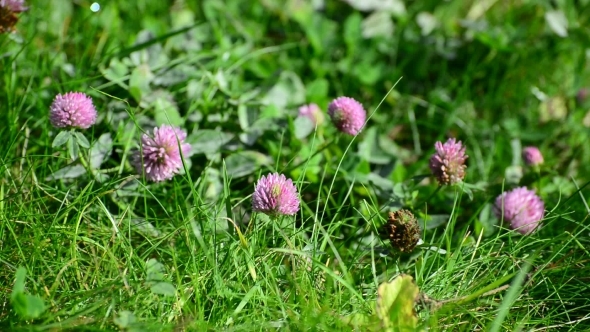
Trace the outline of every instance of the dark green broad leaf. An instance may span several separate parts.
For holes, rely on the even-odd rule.
[[[372,61],[368,55],[366,58],[359,62],[354,64],[354,65],[351,69],[351,73],[355,75],[359,80],[361,82],[366,85],[374,85],[380,79],[382,74],[385,70],[382,65],[376,60]]]
[[[186,28],[174,31],[166,35],[161,36],[157,36],[151,31],[146,29],[139,32],[134,43],[133,50],[129,55],[131,62],[137,66],[144,64],[153,69],[166,65],[169,61],[167,54],[163,50],[161,42],[181,31],[187,31],[184,29],[191,29],[187,26]]]
[[[132,218],[131,220],[130,218],[130,223],[135,227],[136,227],[139,232],[140,233],[146,236],[150,236],[151,237],[156,238],[161,236],[161,232],[149,221],[142,218]],[[127,195],[130,196],[132,195]]]
[[[176,292],[175,286],[165,280],[164,282],[165,277],[164,272],[164,266],[159,262],[155,259],[151,259],[146,262],[146,282],[150,287],[151,292],[155,294],[169,296],[174,296]]]
[[[480,182],[473,184],[463,182],[458,184],[457,184],[465,194],[467,194],[470,200],[473,200],[473,191],[484,191],[487,185],[485,182]]]
[[[83,133],[77,131],[73,132],[73,133],[76,139],[77,144],[81,147],[86,149],[90,147],[90,144],[88,140],[84,135]]]
[[[124,329],[131,327],[131,326],[137,322],[137,320],[133,312],[125,310],[126,311],[121,311],[118,316],[114,318],[114,322],[119,328]]]
[[[353,54],[356,53],[356,48],[361,45],[362,37],[361,30],[362,16],[359,12],[354,12],[346,19],[343,25],[344,32],[343,36],[348,48],[349,54]]]
[[[155,294],[167,296],[173,296],[177,293],[176,292],[175,286],[168,282],[158,282],[153,284],[150,288],[151,292]]]
[[[366,175],[366,177],[367,181],[371,181],[369,182],[376,188],[378,188],[384,191],[389,193],[393,191],[394,184],[393,183],[390,179],[386,178],[385,178],[374,172],[372,172]]]
[[[47,181],[63,179],[71,179],[76,178],[82,175],[86,174],[86,169],[81,165],[70,165],[60,169],[53,173],[45,179]]]
[[[306,96],[308,101],[319,103],[327,98],[329,90],[329,81],[323,78],[319,78],[307,84],[306,85]]]
[[[129,91],[136,101],[141,101],[143,96],[147,95],[151,92],[150,83],[154,77],[154,75],[151,70],[147,64],[139,64],[131,73],[129,84]]]
[[[430,230],[445,224],[449,221],[450,215],[446,214],[431,214],[427,215],[424,215],[424,217],[419,219],[420,226],[424,229],[426,229]]]
[[[105,160],[111,153],[113,144],[113,141],[110,133],[106,133],[101,135],[97,141],[93,144],[89,151],[89,156],[90,160],[89,162],[92,169],[99,169],[101,165]]]
[[[16,272],[15,275],[15,281],[12,292],[11,297],[12,300],[16,295],[20,293],[24,293],[25,287],[26,276],[27,270],[23,267],[19,267]]]
[[[154,112],[154,119],[157,125],[165,124],[175,126],[180,126],[184,125],[184,120],[181,116],[177,107],[173,102],[165,98],[158,98],[153,102]]]
[[[103,68],[100,70],[104,77],[108,80],[118,85],[127,90],[129,86],[125,82],[129,74],[129,70],[127,66],[117,58],[110,59],[109,68]]]
[[[60,131],[55,137],[52,143],[52,147],[58,147],[65,144],[69,141],[72,136],[71,132],[69,131]]]
[[[249,146],[254,144],[262,135],[264,132],[271,131],[281,130],[280,126],[278,125],[276,121],[272,119],[267,117],[268,118],[261,118],[254,122],[246,132],[240,134],[239,137],[240,141]],[[273,106],[266,106],[265,110],[273,108],[273,109],[277,109]]]
[[[545,12],[545,18],[548,25],[553,32],[560,37],[564,38],[568,36],[568,20],[566,16],[563,11],[559,10],[553,10]]]
[[[194,132],[188,136],[186,141],[191,144],[192,150],[191,152],[195,154],[204,154],[208,155],[221,152],[221,148],[231,140],[234,136],[234,134],[227,133],[216,130],[202,129]]]
[[[43,300],[39,296],[27,294],[25,293],[26,269],[23,267],[19,267],[16,272],[15,279],[15,283],[11,295],[10,301],[16,313],[24,319],[32,319],[37,318],[45,311],[46,307]]]
[[[79,146],[76,139],[74,138],[73,138],[69,140],[68,139],[67,144],[68,150],[71,160],[74,161],[78,159],[79,155]]]
[[[163,264],[162,264],[155,259],[151,258],[153,259],[149,259],[146,263],[146,273],[147,275],[146,279],[148,282],[153,281],[160,281],[164,280],[164,268]]]
[[[386,164],[390,162],[393,158],[392,156],[384,152],[381,148],[379,142],[380,138],[376,127],[370,127],[365,129],[365,133],[362,141],[359,145],[359,154],[363,160],[365,160],[373,164]]]
[[[261,167],[265,165],[269,165],[271,161],[269,157],[261,153],[254,151],[242,151],[233,154],[226,158],[225,162],[228,175],[232,178],[236,178],[248,175],[258,171]]]
[[[252,123],[253,123],[258,119],[259,115],[259,109],[254,107],[250,107],[244,104],[240,104],[237,111],[238,113],[238,121],[241,128],[245,131],[249,129]]]
[[[396,16],[397,17],[403,17],[406,13],[406,9],[404,3],[404,1],[400,0],[343,0],[351,6],[356,9],[360,11],[369,12],[386,12]]]
[[[26,319],[31,319],[38,318],[46,309],[44,302],[39,296],[35,295],[26,294],[20,293],[15,296],[12,302],[13,307],[18,315]]]
[[[273,105],[277,108],[279,112],[283,112],[286,107],[300,105],[305,103],[306,91],[305,87],[299,76],[293,72],[287,71],[283,71],[280,76],[277,83],[273,86],[263,99],[263,103],[269,105]]]
[[[314,131],[315,127],[315,125],[311,119],[307,117],[303,116],[300,116],[295,119],[293,124],[294,126],[295,133],[295,137],[299,139],[302,139],[306,137]]]
[[[133,312],[125,310],[119,313],[113,320],[114,324],[118,326],[122,331],[131,332],[139,332],[152,331],[147,324],[142,322],[137,318]]]
[[[364,38],[383,37],[392,37],[395,27],[390,13],[383,11],[376,11],[371,14],[363,19],[361,26],[362,30],[362,35]]]

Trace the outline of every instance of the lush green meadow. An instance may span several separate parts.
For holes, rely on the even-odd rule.
[[[0,237],[0,331],[92,331],[407,331],[387,323],[379,308],[387,295],[378,286],[406,274],[402,289],[419,289],[417,297],[401,295],[384,316],[417,322],[418,331],[590,331],[590,140],[590,1],[400,0],[383,1],[355,0],[176,0],[98,1],[100,8],[86,0],[28,0],[13,33],[0,34]],[[130,159],[139,148],[142,135],[165,123],[184,129],[192,149],[184,158],[181,172],[168,181],[152,182],[136,171]],[[81,132],[89,143],[78,137],[79,147],[53,144],[60,131],[49,122],[49,111],[56,94],[79,91],[91,97],[98,113],[96,124]],[[500,221],[491,208],[498,194],[522,185],[534,191],[544,201],[545,215],[538,230],[524,236]],[[295,216],[270,217],[252,210],[252,194],[259,177],[276,171],[293,180],[302,203]],[[314,102],[325,112],[330,102],[341,95],[361,101],[369,119],[356,137],[339,132],[327,115],[315,125],[298,115],[298,107]],[[463,142],[468,156],[465,182],[440,187],[428,166],[436,142],[453,137]],[[389,212],[402,208],[412,211],[420,226],[421,243],[412,252],[397,252],[382,233]],[[521,155],[524,146],[538,146],[545,159],[539,167],[526,166]]]

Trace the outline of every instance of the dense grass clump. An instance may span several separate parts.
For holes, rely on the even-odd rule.
[[[268,0],[250,1],[76,1],[0,0],[0,185],[0,330],[242,331],[280,330],[435,331],[590,330],[590,229],[588,225],[590,189],[590,33],[590,5],[587,1],[550,3],[459,1]]]

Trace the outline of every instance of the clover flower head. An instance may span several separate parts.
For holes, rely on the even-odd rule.
[[[523,149],[522,154],[525,164],[530,166],[534,166],[542,164],[544,160],[543,156],[538,148],[533,146],[528,146]]]
[[[353,136],[358,134],[363,128],[366,118],[366,112],[361,103],[350,97],[338,97],[331,102],[328,107],[328,114],[337,129],[342,132]]]
[[[0,0],[0,33],[7,32],[14,30],[14,26],[18,21],[18,13],[22,12],[28,9],[28,8],[24,6],[24,0]]]
[[[318,105],[314,103],[309,104],[305,105],[299,107],[299,114],[297,114],[301,117],[306,117],[310,119],[314,125],[321,125],[324,121],[324,115],[322,111]]]
[[[405,253],[408,253],[414,250],[420,239],[420,228],[417,220],[411,212],[407,210],[402,209],[394,212],[389,212],[388,222],[383,227],[383,232],[386,237],[388,237],[393,248]]]
[[[141,140],[142,149],[134,154],[132,161],[138,173],[141,174],[145,172],[146,179],[154,182],[158,182],[170,179],[183,168],[182,157],[187,158],[191,148],[190,144],[184,142],[187,136],[186,132],[178,128],[167,125],[163,125],[158,128],[154,128],[152,137],[144,133]]]
[[[435,143],[435,147],[436,153],[431,157],[429,165],[434,176],[435,175],[440,185],[450,185],[458,183],[464,179],[466,166],[465,162],[468,157],[465,153],[465,148],[461,141],[457,141],[453,138],[449,138],[444,144],[439,141]]]
[[[273,173],[266,176],[262,176],[256,184],[252,199],[252,206],[254,211],[264,213],[271,216],[286,215],[295,215],[299,210],[299,200],[296,188],[291,179],[287,179],[283,174]]]
[[[494,214],[498,217],[509,223],[510,227],[524,235],[532,233],[539,225],[544,215],[544,202],[537,196],[533,190],[529,190],[525,187],[520,187],[503,193],[496,198],[493,208]]]
[[[62,95],[58,94],[50,107],[50,121],[53,126],[57,128],[73,128],[86,129],[93,125],[96,121],[97,116],[97,112],[90,97],[83,93],[77,92],[69,92]]]
[[[25,11],[28,9],[25,5],[25,4],[24,0],[0,0],[0,7],[4,8],[12,12],[17,13]]]

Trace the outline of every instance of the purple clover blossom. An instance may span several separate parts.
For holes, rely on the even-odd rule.
[[[27,10],[29,8],[25,7],[25,3],[24,0],[0,0],[0,7],[14,13],[19,13]]]
[[[53,126],[57,128],[73,128],[86,129],[93,125],[96,121],[97,116],[97,112],[90,97],[83,93],[77,92],[70,92],[62,95],[58,94],[50,107],[50,121]]]
[[[545,161],[540,151],[537,147],[531,146],[528,147],[525,147],[522,152],[522,154],[525,164],[531,166],[536,166],[541,164]]]
[[[493,208],[494,214],[498,217],[509,223],[511,228],[519,232],[524,235],[532,233],[538,226],[544,215],[544,202],[537,196],[533,190],[529,190],[525,187],[520,187],[503,193],[496,198]]]
[[[363,128],[366,118],[366,112],[361,104],[353,98],[347,97],[338,97],[331,102],[328,107],[328,113],[334,124],[337,129],[342,132],[353,136],[358,134]]]
[[[183,167],[181,155],[186,158],[191,149],[190,144],[184,142],[187,135],[185,131],[168,125],[163,125],[153,130],[153,137],[143,133],[142,140],[142,150],[136,152],[132,159],[132,161],[138,173],[142,174],[144,172],[147,179],[154,182],[158,182],[170,179]]]
[[[301,117],[306,117],[310,119],[314,125],[321,125],[324,121],[324,116],[322,111],[318,105],[314,103],[313,103],[299,107],[299,114],[297,114]]]
[[[465,153],[465,148],[461,141],[456,141],[455,138],[449,138],[444,144],[439,141],[435,143],[435,147],[436,153],[431,157],[429,165],[434,176],[435,175],[440,185],[452,185],[461,182],[465,176],[465,171],[466,167],[465,162],[468,157]]]
[[[296,188],[291,179],[287,179],[284,174],[273,173],[266,176],[262,176],[257,183],[252,198],[252,206],[254,211],[264,213],[271,216],[284,215],[293,215],[297,213],[299,209],[299,200]]]

